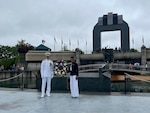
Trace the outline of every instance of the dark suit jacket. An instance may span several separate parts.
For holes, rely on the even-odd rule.
[[[75,62],[73,62],[72,65],[72,71],[70,71],[70,75],[77,75],[78,77],[78,64]]]

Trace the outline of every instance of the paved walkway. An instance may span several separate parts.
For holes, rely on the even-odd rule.
[[[80,94],[79,98],[71,98],[69,93],[52,93],[50,97],[48,97],[40,98],[40,94],[39,92],[27,91],[12,91],[0,90],[0,97],[1,95],[0,104],[0,113],[150,113],[150,94],[145,94],[145,96],[139,94],[133,95],[123,95],[116,93],[119,95],[114,94],[108,95],[104,95],[84,94]]]

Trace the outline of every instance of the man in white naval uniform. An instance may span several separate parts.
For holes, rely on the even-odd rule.
[[[78,80],[78,65],[75,61],[74,57],[69,58],[71,59],[70,73],[70,86],[71,96],[74,98],[78,97],[79,95]]]
[[[50,54],[51,53],[47,52],[44,54],[46,55],[46,59],[42,61],[41,65],[41,69],[40,69],[42,81],[41,92],[41,97],[44,97],[45,93],[46,84],[47,84],[46,95],[49,96],[50,96],[51,86],[51,79],[52,79],[54,75],[53,70],[53,62],[50,58]]]

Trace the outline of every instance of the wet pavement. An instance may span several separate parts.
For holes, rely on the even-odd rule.
[[[145,94],[134,93],[125,95],[120,93],[113,93],[110,95],[93,94],[89,93],[81,93],[79,97],[77,98],[71,98],[70,93],[52,93],[50,97],[46,97],[42,98],[40,97],[40,93],[35,91],[31,91],[5,90],[1,89],[0,92],[1,99],[0,100],[0,113],[150,113],[150,95],[149,93]]]

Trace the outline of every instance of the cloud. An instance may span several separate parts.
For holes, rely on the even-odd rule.
[[[80,43],[80,48],[85,51],[86,47],[85,46],[87,40],[88,46],[87,50],[92,51],[93,49],[93,39],[92,34],[94,25],[98,22],[98,18],[109,12],[118,13],[118,15],[123,15],[124,20],[129,24],[130,30],[130,47],[133,47],[132,42],[132,37],[134,37],[135,43],[134,47],[139,49],[142,44],[142,36],[144,36],[145,44],[148,48],[150,46],[148,39],[150,35],[149,30],[150,18],[148,14],[150,10],[149,5],[149,1],[141,1],[131,0],[133,1],[128,0],[124,1],[116,0],[97,0],[93,1],[81,0],[83,1],[75,0],[44,0],[45,1],[37,0],[15,0],[11,1],[5,0],[0,0],[0,12],[1,16],[0,21],[0,44],[5,45],[16,45],[17,41],[23,39],[35,46],[39,45],[43,39],[47,41],[45,44],[53,50],[54,46],[54,41],[53,39],[55,35],[57,42],[56,46],[56,50],[61,50],[61,40],[63,39],[64,43],[69,47],[69,39],[71,39],[72,45],[71,49],[75,49],[78,45],[77,44],[78,39]],[[118,38],[118,33],[114,34],[109,33],[104,37],[107,39],[102,42],[102,46],[106,46],[111,43],[110,47],[116,48],[114,46],[117,42],[117,47],[119,42],[114,41],[116,35]],[[113,36],[114,38],[108,38]]]

